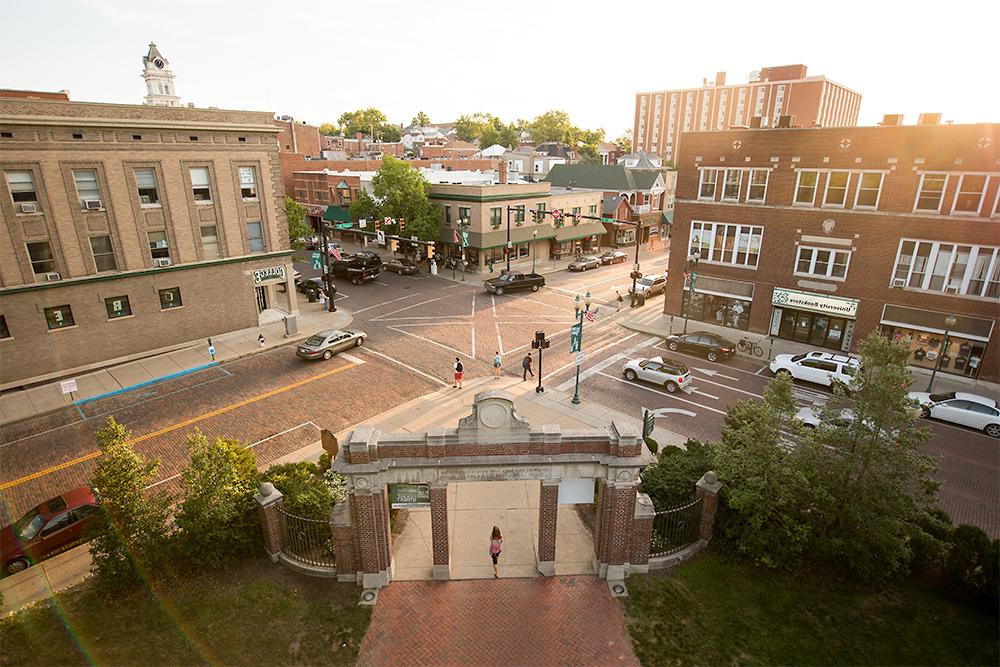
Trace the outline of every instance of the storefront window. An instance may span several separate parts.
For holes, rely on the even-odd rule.
[[[708,322],[732,328],[748,330],[751,301],[727,296],[709,294],[685,292],[688,303],[688,317],[700,321]]]
[[[881,329],[882,334],[896,341],[900,341],[911,350],[907,361],[911,365],[928,369],[938,368],[942,372],[962,375],[973,377],[977,377],[986,348],[986,343],[968,339],[959,335],[949,335],[946,342],[944,334],[923,331],[889,325],[883,325]]]

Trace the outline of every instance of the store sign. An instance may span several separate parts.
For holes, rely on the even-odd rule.
[[[856,319],[859,300],[840,298],[781,288],[773,288],[772,301],[773,305],[806,310]]]
[[[430,502],[429,486],[425,484],[389,484],[390,502],[392,509],[402,508],[423,507],[429,506]]]
[[[255,285],[272,280],[284,280],[286,276],[285,267],[283,266],[278,266],[261,269],[253,270],[253,280]]]

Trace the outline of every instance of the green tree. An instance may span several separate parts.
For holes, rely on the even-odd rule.
[[[627,129],[623,135],[614,140],[614,144],[625,154],[632,152],[632,137],[633,133],[631,129]]]
[[[320,134],[328,136],[335,136],[340,134],[340,128],[336,125],[332,123],[323,123],[318,126],[318,130]]]
[[[602,164],[602,158],[598,150],[595,145],[587,144],[582,144],[577,147],[577,151],[580,157],[580,162],[584,164],[593,164],[598,165]]]
[[[331,487],[324,479],[318,467],[309,461],[299,461],[301,462],[273,465],[264,473],[263,480],[270,482],[282,493],[284,509],[293,514],[310,518],[327,519],[335,501]]]
[[[100,508],[93,526],[93,538],[90,543],[92,570],[100,586],[112,590],[132,586],[140,582],[146,574],[155,571],[165,560],[170,499],[163,492],[146,492],[156,475],[160,461],[149,461],[134,451],[128,430],[113,418],[109,418],[107,424],[96,432],[96,438],[101,452],[90,485],[93,492],[100,500]]]
[[[428,115],[425,112],[421,111],[415,115],[411,121],[411,125],[422,126],[420,127],[429,125],[431,121]]]
[[[732,539],[738,551],[760,563],[773,568],[790,565],[802,552],[809,534],[809,524],[801,515],[800,509],[808,482],[797,448],[789,447],[783,432],[795,431],[793,416],[796,410],[791,379],[779,375],[765,389],[762,402],[742,401],[733,406],[725,417],[721,441],[711,447],[714,466],[724,484],[723,495],[730,511],[723,526],[726,537]]]
[[[305,217],[307,208],[286,195],[285,198],[285,212],[288,225],[289,243],[291,248],[296,249],[301,249],[305,245],[297,239],[313,236],[313,230],[305,221]]]
[[[484,125],[479,138],[481,148],[486,148],[495,144],[503,146],[509,149],[515,148],[519,143],[520,131],[516,124],[511,123],[504,124],[499,118],[493,116],[489,116],[489,122]]]
[[[196,568],[218,567],[253,553],[261,533],[254,496],[261,483],[254,452],[234,440],[218,438],[213,443],[197,430],[186,439],[191,463],[182,473],[181,482],[184,496],[175,519],[183,557]]]
[[[711,469],[710,451],[707,446],[697,441],[689,439],[684,448],[669,446],[664,448],[655,464],[643,469],[639,491],[648,494],[659,511],[666,510],[692,500],[695,494],[695,485],[705,472]]]
[[[456,132],[456,136],[461,140],[469,142],[473,142],[480,138],[487,125],[490,124],[489,115],[478,112],[473,114],[460,116],[455,123],[454,128]]]
[[[850,401],[845,387],[836,387],[836,399],[826,404],[819,417],[825,426],[812,431],[803,449],[811,475],[810,494],[811,552],[833,563],[840,563],[855,576],[866,581],[876,581],[903,574],[911,560],[911,547],[915,536],[925,537],[921,526],[928,512],[936,505],[939,483],[934,479],[935,463],[918,449],[930,434],[926,428],[914,427],[915,413],[905,394],[913,379],[905,363],[910,349],[873,331],[859,346],[860,366],[850,385]],[[833,426],[833,421],[849,405],[854,419]]]
[[[378,136],[381,141],[386,142],[398,142],[401,138],[401,130],[396,124],[386,123],[381,126],[378,131]]]
[[[373,197],[362,190],[350,208],[351,219],[365,218],[369,219],[390,217],[397,220],[403,217],[406,221],[406,237],[415,235],[422,241],[436,241],[440,232],[440,216],[436,208],[429,201],[427,195],[427,184],[419,172],[404,161],[390,156],[385,156],[382,165],[372,180]],[[390,232],[395,233],[399,230],[390,228]]]
[[[338,123],[344,132],[345,136],[352,137],[359,132],[371,136],[378,136],[378,132],[387,122],[386,116],[379,110],[375,108],[369,108],[343,113],[338,119]]]
[[[554,142],[570,143],[573,139],[574,128],[567,112],[552,110],[540,115],[530,122],[527,129],[533,141],[537,143]]]

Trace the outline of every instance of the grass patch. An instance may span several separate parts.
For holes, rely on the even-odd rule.
[[[883,588],[871,588],[815,573],[771,571],[710,551],[668,574],[631,578],[625,605],[627,620],[635,651],[643,665],[712,664],[781,664],[836,665],[903,664],[908,665],[999,664],[997,618],[994,614],[960,604],[911,581]]]
[[[88,583],[56,595],[52,604],[26,610],[0,622],[3,649],[0,653],[1,665],[55,665],[78,664],[183,665],[208,664],[247,665],[303,663],[353,664],[370,619],[370,608],[357,606],[360,590],[357,586],[299,575],[265,559],[247,561],[221,573],[193,577],[107,600],[99,597]]]

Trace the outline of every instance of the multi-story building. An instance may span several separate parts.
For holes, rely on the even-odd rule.
[[[660,155],[668,162],[674,162],[679,150],[682,133],[689,132],[727,129],[734,126],[775,126],[782,124],[802,126],[853,126],[857,123],[861,94],[821,76],[807,76],[807,66],[799,64],[764,68],[751,74],[747,83],[726,86],[726,72],[717,73],[713,84],[706,79],[701,87],[637,93],[633,132],[633,150],[642,150]]]
[[[297,312],[275,127],[270,113],[157,106],[85,103],[53,100],[0,99],[0,389],[82,371],[228,331],[251,327],[285,315],[293,328]]]
[[[320,134],[317,127],[308,124],[303,121],[297,121],[290,116],[284,115],[273,120],[278,129],[278,145],[280,153],[288,153],[301,154],[313,158],[319,158],[326,142],[321,142]]]
[[[307,222],[317,231],[322,220],[338,222],[350,222],[349,207],[358,196],[362,188],[362,179],[360,174],[341,173],[326,170],[294,172],[294,200],[307,207]],[[369,174],[366,179],[369,184],[373,173]]]
[[[461,257],[460,240],[464,222],[469,241],[464,255],[474,270],[483,271],[505,262],[507,235],[508,208],[524,207],[523,212],[510,211],[511,262],[530,267],[532,259],[541,260],[571,256],[577,252],[597,249],[605,229],[600,221],[566,218],[556,222],[550,215],[531,215],[532,210],[539,212],[559,210],[565,213],[601,217],[602,192],[594,190],[574,190],[551,187],[549,183],[475,185],[433,184],[428,187],[429,199],[442,210],[441,245],[445,256]]]
[[[680,154],[673,242],[665,312],[829,349],[851,351],[872,329],[909,342],[912,365],[995,381],[1000,375],[1000,343],[993,341],[1000,307],[1000,133],[996,124],[926,125],[816,129],[747,129],[687,134]],[[682,277],[698,258],[693,286]]]

